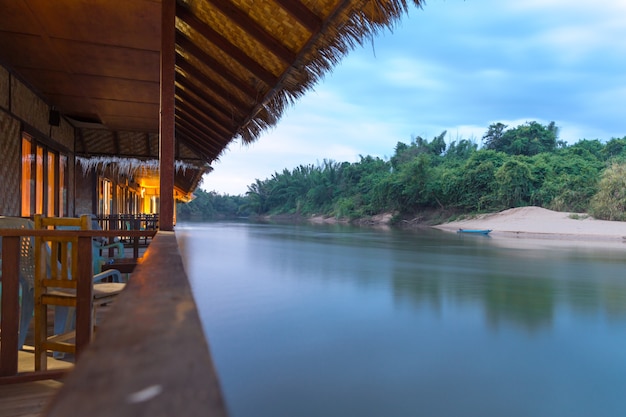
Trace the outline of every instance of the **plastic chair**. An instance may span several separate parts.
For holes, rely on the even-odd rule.
[[[35,241],[35,278],[34,282],[35,318],[35,370],[45,370],[47,366],[47,350],[59,352],[76,353],[76,343],[70,341],[76,338],[76,332],[72,330],[73,312],[77,305],[77,294],[79,277],[78,236],[51,236],[36,236]],[[91,338],[95,321],[95,312],[97,307],[111,302],[123,289],[126,284],[120,283],[121,275],[117,270],[109,270],[93,276],[93,289],[91,318],[88,332]],[[34,221],[35,229],[64,228],[76,228],[89,230],[91,221],[88,215],[77,218],[61,218],[36,215]],[[55,307],[55,323],[54,336],[47,336],[47,307]],[[103,279],[110,277],[119,282],[101,283]]]
[[[112,259],[124,258],[124,246],[122,242],[114,242],[110,244],[105,243],[102,239],[94,238],[92,241],[92,259],[94,276],[102,272],[102,266],[109,262]],[[59,225],[55,227],[58,230],[79,230],[82,228],[77,225],[73,226],[67,225]],[[91,230],[102,230],[98,222],[92,219],[91,222]],[[103,255],[104,251],[108,251],[110,249],[114,249],[114,254],[113,258]]]
[[[29,327],[33,317],[34,305],[34,260],[33,239],[30,237],[23,237],[20,242],[20,276],[19,280],[21,293],[20,322],[19,326],[18,349],[22,349],[24,344]],[[34,223],[30,220],[18,217],[10,217],[0,216],[0,229],[34,229]],[[2,272],[1,267],[2,239],[0,236],[0,279]]]

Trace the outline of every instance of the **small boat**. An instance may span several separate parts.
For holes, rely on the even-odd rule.
[[[458,229],[457,233],[461,233],[478,234],[487,235],[493,230],[489,229]]]

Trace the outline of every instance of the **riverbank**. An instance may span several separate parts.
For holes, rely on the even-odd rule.
[[[626,242],[626,222],[597,220],[585,214],[565,212],[558,212],[538,207],[532,206],[509,209],[495,213],[481,214],[450,222],[436,224],[437,220],[445,216],[436,211],[430,212],[410,220],[403,220],[395,226],[407,229],[430,227],[450,232],[456,232],[459,228],[470,229],[491,229],[490,237],[541,239],[568,241],[589,242],[622,243]],[[298,215],[284,215],[261,217],[262,220],[274,222],[326,224],[350,224],[384,228],[391,227],[393,222],[393,213],[385,213],[379,215],[353,220],[324,216],[316,216],[306,217]]]
[[[470,229],[492,229],[491,236],[517,237],[540,239],[617,242],[623,242],[626,237],[626,222],[622,222],[598,220],[584,214],[580,214],[564,212],[558,212],[538,207],[521,207],[494,213],[478,215],[474,217],[433,226],[438,229],[454,232],[461,228]]]

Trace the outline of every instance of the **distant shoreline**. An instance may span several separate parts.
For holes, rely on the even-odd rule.
[[[490,237],[535,239],[586,242],[626,243],[626,222],[597,220],[583,213],[558,212],[534,206],[509,209],[499,212],[476,215],[465,219],[434,225],[428,221],[422,221],[416,218],[412,221],[405,221],[406,225],[397,225],[401,228],[430,227],[449,232],[456,232],[459,228],[474,229],[491,229]],[[303,216],[293,214],[289,215],[261,216],[258,220],[274,222],[324,224],[348,224],[387,228],[392,226],[392,213],[383,214],[352,220],[330,216]]]

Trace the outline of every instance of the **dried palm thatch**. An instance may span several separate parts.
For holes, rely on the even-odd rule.
[[[293,9],[283,10],[286,0],[231,0],[232,7],[247,14],[249,19],[280,45],[273,47],[256,32],[241,27],[242,19],[228,7],[219,7],[216,1],[182,0],[178,12],[177,28],[179,33],[177,69],[179,74],[179,107],[184,114],[185,100],[182,96],[184,91],[191,96],[203,95],[205,105],[225,109],[226,123],[220,123],[214,116],[210,116],[217,127],[213,125],[218,149],[217,157],[231,140],[239,138],[245,143],[254,142],[263,131],[277,123],[286,108],[294,103],[309,90],[351,50],[376,34],[383,28],[390,28],[408,8],[407,0],[350,0],[300,1],[301,5],[315,15],[319,26],[312,29],[293,16]],[[215,37],[222,37],[252,60],[255,65],[246,65],[245,61],[216,44]],[[221,95],[196,79],[204,76],[225,86],[226,94]],[[202,52],[222,65],[221,70],[196,59]],[[188,65],[194,66],[198,72],[187,71]],[[413,0],[419,8],[422,1]],[[212,29],[203,30],[203,24]],[[225,95],[232,98],[229,103]]]

